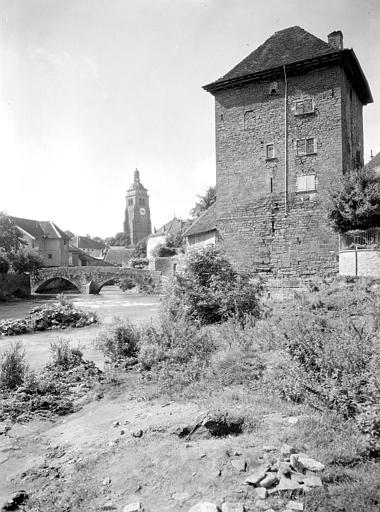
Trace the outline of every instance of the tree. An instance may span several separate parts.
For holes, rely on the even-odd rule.
[[[204,195],[197,195],[199,201],[195,204],[194,208],[190,211],[190,215],[195,219],[197,218],[213,204],[215,203],[216,199],[216,186],[210,186]]]
[[[352,230],[365,230],[374,227],[380,227],[380,177],[371,169],[363,168],[348,173],[344,175],[338,187],[330,192],[328,203],[328,217],[333,228],[337,232],[342,233]]]
[[[13,271],[19,273],[32,272],[42,267],[43,267],[43,260],[37,251],[29,248],[23,248],[18,251],[9,255],[9,259],[11,263]]]
[[[10,217],[4,212],[0,212],[0,252],[4,252],[6,255],[17,252],[22,245],[23,245],[19,238],[20,234],[16,226]]]
[[[132,254],[132,257],[135,258],[145,258],[147,254],[147,241],[148,240],[144,239],[137,243]]]
[[[112,246],[122,246],[126,247],[130,246],[130,236],[123,232],[119,232],[113,237],[106,238],[105,242],[109,245]]]

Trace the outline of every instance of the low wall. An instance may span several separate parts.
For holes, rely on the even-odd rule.
[[[163,276],[168,277],[174,274],[177,268],[178,262],[178,258],[174,256],[175,257],[159,257],[150,259],[149,262],[148,269],[152,271],[157,271],[161,272]]]
[[[339,274],[345,276],[357,276],[379,278],[380,276],[380,250],[361,249],[356,251],[352,250],[340,251],[339,256]]]
[[[9,273],[7,274],[0,274],[0,300],[6,300],[12,297],[25,298],[29,298],[31,291],[30,280],[29,275],[23,274]]]

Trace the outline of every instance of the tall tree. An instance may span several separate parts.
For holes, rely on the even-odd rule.
[[[190,214],[194,220],[197,218],[205,211],[216,201],[216,186],[210,186],[204,195],[196,195],[200,199],[196,203],[194,207],[190,212]]]
[[[21,243],[19,238],[20,234],[17,228],[10,217],[4,212],[0,212],[0,252],[4,252],[5,254],[9,254],[17,252],[23,244]]]

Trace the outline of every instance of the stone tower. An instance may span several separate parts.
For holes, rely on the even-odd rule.
[[[215,97],[216,142],[216,223],[220,242],[228,257],[239,267],[274,277],[295,277],[331,274],[337,272],[338,237],[326,222],[323,203],[324,196],[345,172],[363,166],[363,130],[362,107],[373,101],[367,81],[353,50],[344,48],[342,32],[338,31],[329,34],[327,43],[298,27],[291,27],[276,33],[224,76],[203,88]]]
[[[134,181],[127,191],[126,200],[126,205],[124,227],[124,232],[130,237],[130,246],[135,246],[137,243],[151,234],[151,224],[149,202],[149,197],[146,188],[141,184],[139,172],[137,168],[134,173]]]

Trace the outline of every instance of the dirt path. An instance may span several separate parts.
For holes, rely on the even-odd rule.
[[[273,444],[278,447],[289,437],[293,427],[288,418],[296,412],[294,407],[278,412],[275,404],[268,404],[265,397],[242,395],[237,399],[236,392],[218,391],[211,397],[188,401],[173,401],[143,398],[137,376],[131,375],[123,390],[109,392],[102,400],[89,402],[82,410],[56,422],[34,422],[25,426],[19,425],[13,427],[7,436],[0,436],[0,496],[3,500],[11,492],[22,488],[30,492],[43,489],[40,498],[41,511],[50,503],[49,512],[64,510],[62,503],[69,502],[71,511],[100,510],[111,501],[116,510],[121,510],[124,504],[135,501],[142,501],[146,511],[187,511],[193,503],[203,499],[220,504],[223,499],[242,500],[248,503],[254,500],[253,490],[243,482],[248,473],[237,471],[231,462],[236,459],[245,460],[250,471],[272,456],[264,451],[264,445]],[[250,426],[242,435],[215,438],[196,433],[188,439],[181,439],[174,433],[180,426],[191,424],[209,409],[224,407],[248,415]]]

